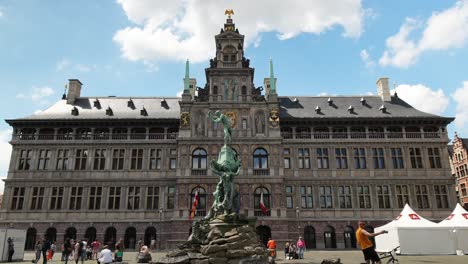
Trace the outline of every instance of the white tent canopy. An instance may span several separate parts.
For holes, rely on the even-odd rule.
[[[453,248],[453,236],[450,231],[450,228],[444,227],[428,220],[418,214],[407,204],[406,204],[400,214],[391,222],[383,226],[375,228],[375,233],[386,229],[389,233],[380,235],[375,238],[377,251],[382,252],[390,251],[400,245],[399,253],[403,254],[453,254],[456,252]],[[437,244],[433,242],[437,240]]]
[[[457,205],[451,214],[445,219],[438,224],[438,226],[450,228],[452,232],[453,238],[453,244],[455,249],[465,251],[463,252],[468,253],[468,213],[459,203]]]

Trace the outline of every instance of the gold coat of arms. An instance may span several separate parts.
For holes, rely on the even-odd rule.
[[[188,112],[182,112],[180,116],[180,125],[182,128],[186,128],[190,127],[190,113]]]
[[[275,127],[279,125],[279,113],[278,109],[273,109],[270,111],[269,118],[269,122],[272,127]]]

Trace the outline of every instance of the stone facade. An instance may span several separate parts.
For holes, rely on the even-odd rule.
[[[295,240],[301,234],[310,248],[354,248],[355,242],[354,233],[358,219],[369,220],[369,229],[392,220],[407,202],[423,216],[432,220],[441,220],[450,213],[456,201],[448,156],[446,126],[454,119],[432,115],[418,111],[388,91],[388,81],[385,77],[378,81],[379,96],[294,97],[279,96],[271,62],[271,77],[265,79],[263,87],[254,87],[254,70],[244,55],[244,37],[229,18],[216,38],[216,54],[206,71],[206,86],[197,88],[195,79],[190,79],[187,66],[185,89],[182,98],[132,97],[81,97],[81,81],[71,79],[69,94],[45,111],[28,117],[8,120],[14,131],[11,143],[13,148],[8,176],[5,180],[4,202],[0,215],[0,225],[28,229],[26,248],[31,248],[36,238],[45,234],[61,243],[65,237],[98,238],[110,243],[122,237],[130,249],[140,237],[148,243],[155,238],[158,248],[170,248],[187,239],[191,226],[188,217],[196,189],[200,198],[196,217],[203,217],[213,201],[212,194],[219,179],[208,169],[208,161],[216,158],[223,143],[223,129],[207,118],[208,111],[221,110],[233,120],[233,147],[242,160],[242,170],[236,179],[242,214],[258,217],[257,231],[263,241],[271,235],[279,243]],[[265,216],[259,206],[261,196],[269,210]]]
[[[457,185],[458,196],[460,204],[466,209],[468,209],[468,196],[467,192],[468,184],[468,138],[460,138],[456,133],[453,142],[453,147],[452,158],[451,160],[453,165],[452,168],[452,172],[456,179]]]

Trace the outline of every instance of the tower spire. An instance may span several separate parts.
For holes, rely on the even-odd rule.
[[[189,61],[187,58],[186,63],[185,75],[184,82],[184,93],[189,93],[190,91],[190,85],[189,68]]]
[[[276,93],[276,83],[274,75],[273,62],[272,58],[270,58],[270,94],[272,94]]]

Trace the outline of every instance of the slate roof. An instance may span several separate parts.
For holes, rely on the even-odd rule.
[[[416,109],[398,97],[392,96],[390,102],[383,102],[379,96],[337,96],[325,97],[322,96],[318,97],[279,97],[280,107],[280,119],[306,119],[315,118],[313,119],[344,118],[354,119],[361,118],[440,118],[450,120],[454,118],[447,118],[423,112]],[[351,105],[354,110],[351,112],[347,110]],[[383,106],[386,108],[384,112],[379,109]],[[320,107],[320,111],[316,112],[316,107]],[[329,106],[329,99],[333,102]],[[366,102],[361,102],[362,99]]]
[[[454,145],[451,144],[447,145],[449,155],[451,156],[449,157],[453,157],[453,146]]]
[[[136,119],[140,120],[151,119],[179,119],[180,113],[179,98],[164,98],[148,97],[144,98],[138,97],[79,97],[73,105],[66,103],[66,100],[61,100],[42,112],[26,117],[15,120],[65,120],[81,120],[85,119],[90,120],[102,119],[111,120]],[[106,111],[109,106],[112,111],[113,115],[106,115]],[[78,115],[72,115],[72,111],[75,106],[78,111]],[[147,115],[141,115],[141,109],[146,108]],[[128,106],[128,103],[131,98],[134,108]],[[99,100],[100,108],[95,106],[95,100]],[[161,104],[161,100],[165,100],[167,104]]]
[[[374,118],[381,118],[385,119],[392,118],[399,119],[403,118],[442,119],[450,122],[454,118],[443,117],[419,111],[398,97],[392,96],[391,102],[383,102],[379,96],[335,96],[307,97],[303,96],[295,97],[289,97],[279,96],[280,120],[309,119],[323,119],[346,118],[353,119]],[[179,98],[171,97],[79,97],[73,105],[67,104],[65,100],[61,100],[42,112],[22,118],[6,121],[63,120],[130,120],[179,119],[180,115]],[[109,106],[112,111],[113,115],[105,115]],[[147,116],[141,114],[142,107],[146,108]],[[134,108],[129,107],[128,103],[131,98]],[[77,114],[73,115],[72,111],[76,106]],[[349,106],[353,106],[353,112],[348,111]],[[383,105],[387,109],[384,111],[379,110]],[[94,105],[98,99],[100,108]],[[161,100],[165,100],[167,104],[162,106]],[[330,106],[328,100],[333,100]],[[320,111],[315,111],[318,106]]]

